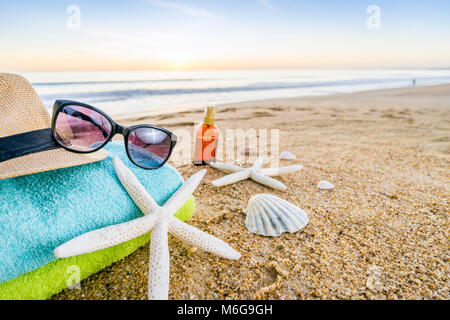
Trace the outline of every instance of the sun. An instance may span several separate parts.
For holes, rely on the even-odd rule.
[[[168,58],[168,62],[170,66],[172,69],[179,70],[188,69],[191,61],[191,59],[189,56],[185,55],[177,54],[178,55],[174,55]]]

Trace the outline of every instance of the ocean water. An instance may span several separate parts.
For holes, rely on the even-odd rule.
[[[450,83],[450,69],[434,70],[403,69],[399,70],[263,70],[241,71],[163,71],[127,72],[42,72],[22,73],[33,85],[40,95],[47,108],[50,109],[56,99],[69,99],[91,104],[112,115],[123,114],[153,109],[163,109],[168,107],[195,106],[276,98],[323,95],[379,89],[411,86],[414,78],[417,86]]]

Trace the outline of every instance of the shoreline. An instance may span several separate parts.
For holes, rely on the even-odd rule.
[[[221,103],[214,106],[218,109],[229,107],[240,107],[251,106],[257,104],[265,105],[285,102],[294,100],[296,101],[305,100],[305,101],[330,98],[331,99],[362,94],[362,95],[376,93],[383,94],[393,92],[402,92],[406,90],[417,88],[449,87],[450,83],[445,84],[416,86],[378,89],[371,90],[357,91],[349,93],[336,93],[320,95],[300,96],[290,97],[243,101],[227,103]],[[172,115],[178,112],[196,112],[204,110],[205,106],[173,106],[171,107],[143,110],[130,113],[122,113],[113,115],[113,118],[118,121],[130,121],[142,118],[146,118],[154,116],[167,115]]]

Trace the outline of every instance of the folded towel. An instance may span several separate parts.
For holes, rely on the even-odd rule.
[[[157,170],[146,170],[138,168],[130,162],[124,151],[123,143],[114,142],[108,144],[106,148],[110,155],[107,159],[94,163],[10,179],[0,181],[0,299],[44,299],[67,287],[67,280],[73,270],[70,266],[78,266],[81,273],[80,278],[83,279],[129,254],[148,240],[150,235],[146,235],[117,246],[81,256],[57,260],[53,255],[53,248],[83,233],[103,227],[127,221],[142,216],[142,213],[130,198],[117,179],[112,162],[112,157],[117,156],[131,169],[158,204],[162,205],[182,184],[182,177],[168,164]],[[193,197],[177,213],[178,218],[186,220],[191,217],[195,207]]]

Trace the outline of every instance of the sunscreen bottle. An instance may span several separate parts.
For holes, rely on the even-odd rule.
[[[200,125],[199,125],[196,131],[195,148],[194,161],[194,165],[203,165],[215,161],[216,144],[219,132],[218,128],[214,124],[214,107],[208,106],[205,111],[204,122]]]

